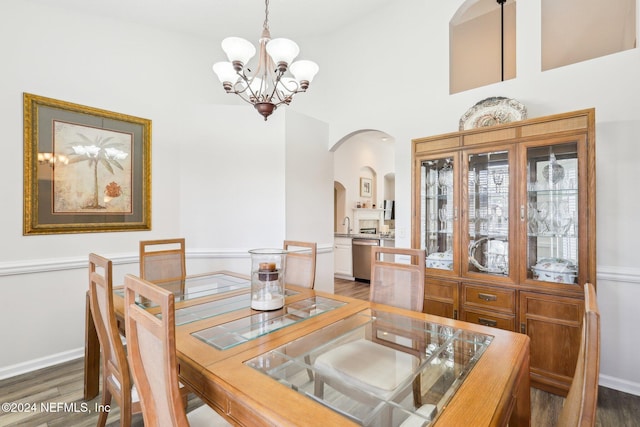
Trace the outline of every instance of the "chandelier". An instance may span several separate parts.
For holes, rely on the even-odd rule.
[[[245,101],[253,105],[266,120],[280,104],[289,105],[295,94],[306,91],[319,68],[315,62],[304,60],[291,63],[300,51],[297,44],[289,39],[281,38],[271,39],[268,20],[269,8],[269,0],[265,0],[265,17],[262,34],[259,40],[259,54],[257,67],[253,73],[246,66],[256,52],[255,47],[247,40],[237,37],[229,37],[224,39],[221,44],[229,62],[218,62],[213,65],[213,70],[217,75],[227,93],[233,93],[239,96]],[[293,77],[285,75],[289,71]]]

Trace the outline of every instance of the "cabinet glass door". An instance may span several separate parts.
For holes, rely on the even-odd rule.
[[[572,284],[577,283],[579,254],[578,235],[578,188],[579,184],[578,173],[578,142],[569,142],[555,145],[531,147],[527,148],[527,278],[548,282]]]
[[[505,150],[493,152],[468,154],[467,184],[468,252],[469,262],[468,271],[503,276],[509,276],[509,201],[510,178],[509,151]]]
[[[454,197],[455,167],[453,157],[422,161],[421,166],[420,210],[421,214],[420,222],[422,226],[420,237],[420,247],[426,250],[426,267],[442,270],[454,270],[454,234],[456,218],[454,214],[457,210],[454,204]]]

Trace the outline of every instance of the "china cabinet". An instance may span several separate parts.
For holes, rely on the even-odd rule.
[[[425,312],[528,334],[531,340],[531,385],[556,393],[566,394],[571,382],[578,354],[582,315],[584,308],[582,284],[596,281],[595,231],[595,110],[590,109],[413,140],[412,151],[412,246],[426,250]]]

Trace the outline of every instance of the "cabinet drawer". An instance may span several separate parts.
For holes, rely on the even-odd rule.
[[[462,320],[469,322],[498,328],[511,331],[515,331],[515,316],[502,315],[498,313],[491,313],[491,314],[480,311],[468,310],[463,310],[461,321]]]
[[[424,312],[427,313],[450,318],[457,319],[458,314],[458,282],[429,278],[425,278]]]
[[[425,299],[430,299],[444,301],[453,302],[457,295],[457,282],[428,278],[425,281]]]
[[[584,301],[581,299],[572,298],[526,292],[522,292],[520,298],[520,304],[522,316],[526,316],[526,318],[533,318],[575,326],[576,325],[581,326],[584,310]]]
[[[489,308],[493,311],[498,311],[511,314],[515,314],[515,297],[516,295],[515,290],[482,286],[478,285],[463,284],[463,305],[466,307],[477,307],[487,309]]]

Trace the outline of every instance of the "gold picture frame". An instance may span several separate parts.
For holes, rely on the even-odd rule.
[[[151,230],[151,124],[150,120],[30,94],[23,93],[24,119],[24,200],[23,235]]]

